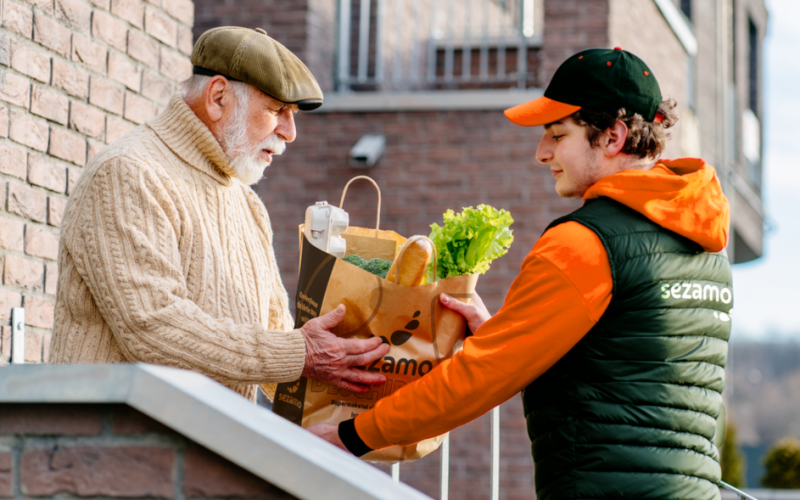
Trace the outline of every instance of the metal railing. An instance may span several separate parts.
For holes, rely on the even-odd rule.
[[[500,406],[496,406],[491,411],[491,500],[499,500],[500,453]],[[450,436],[449,433],[445,436],[440,448],[440,500],[449,500],[449,469],[450,447]],[[400,463],[394,463],[391,467],[391,476],[395,482],[400,482]]]
[[[22,307],[14,307],[11,311],[11,364],[25,364],[25,309]]]
[[[758,499],[720,480],[719,485],[720,489],[730,491],[737,495],[738,500],[758,500]]]
[[[538,47],[541,41],[537,27],[539,0],[338,0],[336,90],[342,92],[357,90],[407,90],[453,88],[467,84],[527,87],[531,78],[528,69],[529,49]]]

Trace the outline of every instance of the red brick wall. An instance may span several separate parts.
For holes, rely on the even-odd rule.
[[[266,30],[270,36],[279,41],[295,53],[302,54],[307,46],[308,29],[307,24],[308,18],[309,4],[308,0],[200,0],[195,2],[195,16],[194,33],[195,39],[204,32],[212,27],[231,25],[251,28],[260,27]]]
[[[508,254],[496,262],[488,273],[479,279],[478,290],[493,312],[498,309],[512,280],[518,272],[523,259],[548,223],[578,206],[575,201],[562,199],[555,194],[549,169],[534,159],[542,129],[514,126],[498,111],[475,112],[323,113],[297,115],[298,138],[267,171],[267,178],[258,184],[257,190],[269,210],[275,237],[275,248],[282,275],[290,297],[294,297],[298,259],[298,225],[303,222],[305,208],[323,199],[338,205],[344,185],[352,177],[365,174],[374,178],[382,188],[381,228],[394,230],[403,235],[428,234],[432,223],[441,223],[443,211],[483,203],[510,210],[516,221],[513,226],[515,240]],[[369,183],[362,182],[351,185],[345,205],[353,226],[374,227],[377,201],[376,191]],[[376,168],[366,171],[348,166],[348,151],[366,133],[386,134],[387,148]]]
[[[548,82],[559,65],[570,56],[577,52],[586,48],[599,47],[609,47],[609,0],[544,0],[543,54],[539,81]]]
[[[256,498],[268,500],[288,500],[294,497],[208,450],[195,444],[144,415],[124,405],[78,405],[0,404],[0,498],[36,497],[49,498],[66,495],[82,497],[93,496],[135,498]]]

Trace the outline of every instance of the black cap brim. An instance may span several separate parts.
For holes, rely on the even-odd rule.
[[[314,110],[318,108],[323,104],[323,100],[305,100],[303,101],[299,101],[291,104],[296,104],[300,110],[305,111],[309,111]]]

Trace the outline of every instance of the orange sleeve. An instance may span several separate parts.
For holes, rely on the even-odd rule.
[[[395,445],[408,445],[449,431],[474,419],[516,394],[556,363],[595,325],[609,304],[613,285],[607,254],[599,238],[590,230],[575,222],[567,222],[547,231],[525,259],[520,273],[513,283],[499,312],[465,341],[463,349],[422,378],[379,401],[374,408],[355,417],[355,428],[360,438],[373,450]]]

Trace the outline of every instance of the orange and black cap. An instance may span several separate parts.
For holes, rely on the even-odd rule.
[[[586,108],[615,111],[623,107],[629,113],[639,113],[647,122],[657,121],[657,111],[662,99],[659,85],[651,71],[643,61],[631,53],[618,47],[613,50],[600,48],[584,50],[570,57],[558,68],[546,90],[544,96],[506,110],[505,115],[514,123],[525,126],[544,125],[567,117],[582,108]]]

